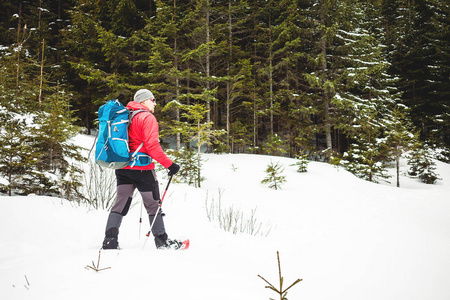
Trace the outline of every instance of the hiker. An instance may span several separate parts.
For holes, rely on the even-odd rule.
[[[123,218],[127,213],[130,207],[134,190],[137,188],[142,197],[145,208],[149,217],[150,224],[154,223],[152,231],[157,249],[176,248],[180,241],[168,239],[163,220],[163,215],[160,209],[157,216],[155,216],[160,200],[160,195],[158,183],[156,176],[154,163],[150,161],[148,165],[129,165],[121,169],[115,170],[117,185],[117,193],[115,202],[110,212],[107,222],[102,249],[118,249],[118,235],[120,226]],[[156,101],[151,91],[147,89],[139,89],[134,96],[134,101],[130,101],[126,107],[131,111],[144,110],[133,117],[128,128],[130,153],[133,153],[143,142],[143,146],[139,150],[140,153],[147,154],[153,159],[169,170],[169,176],[176,174],[179,170],[180,166],[167,157],[160,145],[159,140],[159,132],[157,120],[153,114],[156,106]]]

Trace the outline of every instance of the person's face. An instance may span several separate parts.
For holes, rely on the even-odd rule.
[[[156,100],[154,99],[148,99],[141,103],[151,112],[154,113],[155,108],[156,104]]]

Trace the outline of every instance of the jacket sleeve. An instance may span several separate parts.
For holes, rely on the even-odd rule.
[[[159,142],[159,127],[156,119],[154,115],[150,113],[146,114],[143,120],[142,135],[143,133],[143,140],[145,151],[148,154],[155,160],[166,168],[167,168],[173,163],[171,159],[167,157],[162,148]]]

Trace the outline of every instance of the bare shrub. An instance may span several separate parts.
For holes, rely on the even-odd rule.
[[[112,206],[116,197],[116,180],[114,170],[102,168],[96,164],[91,157],[87,162],[85,171],[83,175],[83,181],[84,185],[81,189],[81,193],[83,197],[82,202],[95,209],[102,209],[109,210]]]
[[[220,228],[228,232],[232,232],[233,234],[242,233],[246,233],[255,236],[267,236],[270,232],[273,226],[263,226],[264,224],[256,219],[256,208],[252,209],[249,216],[244,215],[242,211],[231,206],[232,207],[223,208],[221,199],[223,191],[219,189],[219,198],[217,202],[212,196],[210,201],[208,195],[206,196],[205,203],[205,207],[208,219],[211,222],[217,222]]]

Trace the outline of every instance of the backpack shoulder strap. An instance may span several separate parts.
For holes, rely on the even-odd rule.
[[[131,125],[132,121],[132,120],[138,113],[148,111],[144,109],[139,109],[137,110],[131,110],[129,116],[129,122]]]
[[[139,109],[137,110],[130,110],[129,119],[129,124],[133,123],[132,122],[132,119],[138,114],[142,112],[148,111],[144,109]],[[132,162],[131,167],[133,167],[135,163],[135,158],[137,154],[143,146],[145,144],[142,142],[137,149],[133,152],[131,156],[132,158],[133,164]]]

